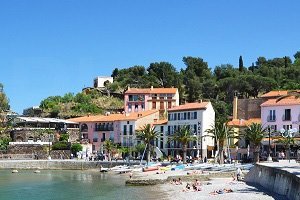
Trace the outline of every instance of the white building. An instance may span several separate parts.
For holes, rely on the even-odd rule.
[[[168,123],[164,122],[153,124],[156,126],[156,130],[162,134],[163,132],[164,137],[160,137],[157,142],[157,146],[161,148],[163,145],[163,151],[168,155],[175,156],[181,153],[181,147],[179,143],[175,142],[168,142],[168,137],[173,135],[176,130],[185,125],[189,127],[191,131],[191,134],[198,138],[196,142],[190,142],[188,145],[188,150],[187,155],[194,157],[198,156],[210,158],[213,152],[214,142],[213,138],[209,137],[201,137],[207,135],[206,130],[211,129],[215,122],[215,113],[211,103],[209,102],[202,102],[200,103],[189,103],[172,108],[168,110]]]
[[[277,99],[270,99],[265,102],[261,104],[261,118],[262,124],[265,128],[270,127],[273,133],[274,132],[278,132],[282,129],[288,130],[291,129],[295,129],[299,130],[300,126],[300,101],[299,97],[298,99],[294,97],[288,97],[282,99],[278,101]]]
[[[93,86],[94,84],[94,88],[101,88],[105,87],[105,82],[113,83],[113,77],[99,76],[95,78],[94,81]]]

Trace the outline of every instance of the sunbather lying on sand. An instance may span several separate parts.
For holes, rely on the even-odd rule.
[[[230,193],[234,191],[231,189],[224,189],[220,190],[214,191],[208,194],[215,195],[227,193]]]

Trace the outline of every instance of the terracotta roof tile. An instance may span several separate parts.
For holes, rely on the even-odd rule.
[[[170,112],[175,111],[190,110],[202,109],[206,109],[208,104],[211,102],[203,102],[201,103],[188,103],[174,107],[170,109],[167,110]]]
[[[158,125],[167,124],[168,120],[166,119],[162,120],[159,120],[153,123],[153,125]]]
[[[174,94],[176,93],[178,89],[176,88],[152,88],[154,89],[148,88],[131,88],[124,93],[126,94]]]
[[[245,127],[253,123],[257,123],[261,124],[261,119],[259,118],[251,118],[247,120],[241,119],[234,119],[228,122],[227,125],[230,126],[241,127]]]
[[[111,114],[106,116],[106,115],[87,116],[79,117],[77,118],[67,119],[74,122],[107,122],[120,121],[124,121],[128,120],[129,121],[135,120],[155,113],[159,111],[157,110],[150,110],[141,112],[136,112],[125,114]]]
[[[273,98],[278,97],[285,95],[287,95],[288,91],[286,90],[280,90],[276,91],[271,91],[260,96],[263,97],[268,97],[266,98],[275,97]],[[295,90],[298,92],[300,92],[300,90]]]
[[[292,96],[293,97],[290,97],[284,98],[277,102],[275,101],[278,99],[270,99],[267,101],[261,104],[261,107],[274,106],[278,106],[295,105],[300,105],[300,98],[296,98]]]

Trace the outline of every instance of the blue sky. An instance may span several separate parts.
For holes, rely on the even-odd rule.
[[[93,78],[99,75],[110,75],[114,68],[124,68],[136,65],[142,65],[148,67],[151,62],[167,61],[171,63],[178,69],[185,67],[182,61],[182,56],[192,56],[204,58],[212,69],[217,65],[229,63],[237,67],[239,55],[243,55],[244,65],[248,66],[260,56],[268,58],[288,56],[292,57],[300,48],[300,14],[299,10],[300,1],[258,0],[247,1],[235,0],[218,1],[182,0],[126,0],[104,1],[96,0],[82,1],[76,0],[5,0],[0,0],[0,82],[4,84],[4,89],[10,100],[11,109],[20,113],[25,108],[39,104],[41,100],[49,96],[62,95],[68,92],[78,93],[84,86],[92,86]]]

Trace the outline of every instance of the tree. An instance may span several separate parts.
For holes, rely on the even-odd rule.
[[[266,129],[261,126],[263,125],[256,123],[251,123],[253,124],[249,125],[245,131],[245,138],[250,141],[250,142],[253,146],[254,150],[254,162],[259,162],[259,155],[261,142],[264,137],[265,137],[266,133]]]
[[[192,133],[190,129],[190,128],[185,125],[181,127],[180,128],[180,129],[175,132],[174,135],[169,138],[169,141],[179,142],[181,144],[183,153],[183,163],[186,163],[187,147],[188,143],[191,141],[196,141],[197,139],[198,138],[191,134]]]
[[[300,59],[300,51],[297,51],[294,55],[295,60],[296,59]]]
[[[111,161],[111,155],[112,151],[116,148],[116,145],[110,140],[105,140],[104,145],[104,149],[105,149],[108,156],[108,161]]]
[[[216,120],[215,125],[213,125],[211,129],[207,129],[205,132],[209,134],[204,136],[205,137],[210,137],[214,138],[217,143],[217,148],[219,160],[219,163],[222,164],[224,163],[224,144],[227,139],[227,142],[229,138],[236,138],[235,133],[232,128],[227,126],[227,124],[223,121],[217,121]],[[227,145],[229,145],[228,143]]]
[[[138,139],[142,140],[147,146],[147,163],[151,162],[150,161],[150,159],[151,145],[158,136],[158,132],[156,130],[155,131],[153,126],[152,128],[150,124],[146,124],[141,130],[136,133]]]
[[[171,64],[167,62],[154,62],[156,63],[151,63],[147,70],[149,76],[154,76],[156,79],[160,87],[168,88],[169,87],[174,87],[176,84],[177,77],[178,75],[174,66]]]
[[[243,60],[241,55],[239,58],[239,70],[241,73],[244,69]]]
[[[73,144],[72,144],[71,148],[71,152],[75,155],[77,155],[77,152],[82,151],[83,148],[81,144],[77,143]]]

